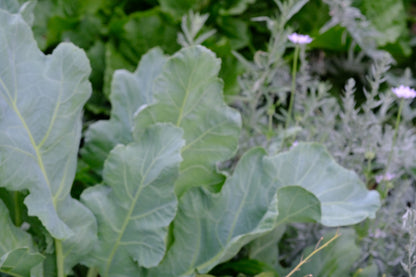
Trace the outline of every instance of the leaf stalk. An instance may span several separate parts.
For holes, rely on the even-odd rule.
[[[56,258],[57,272],[57,276],[60,277],[66,277],[64,271],[64,260],[63,253],[62,244],[61,240],[55,239],[55,244]]]

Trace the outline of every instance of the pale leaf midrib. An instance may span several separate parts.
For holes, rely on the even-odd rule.
[[[25,120],[18,109],[15,102],[13,102],[12,105],[13,109],[18,117],[22,123],[24,128],[27,133],[32,146],[35,151],[37,159],[37,162],[46,182],[48,186],[50,191],[52,192],[52,190],[48,175],[47,174],[40,152],[40,150],[36,144],[36,143]],[[53,204],[56,209],[56,205],[54,202]]]
[[[29,127],[28,126],[24,118],[20,112],[20,110],[18,109],[16,101],[17,101],[17,93],[15,93],[16,97],[12,98],[12,96],[9,90],[2,79],[0,77],[0,82],[5,91],[9,98],[9,102],[5,99],[9,106],[10,105],[11,105],[13,110],[18,117],[22,124],[27,134],[32,146],[35,151],[36,155],[36,160],[38,164],[47,185],[50,191],[52,192],[50,181],[45,168],[40,150],[35,141]],[[53,204],[56,209],[56,204],[53,200]],[[14,72],[14,77],[16,77],[16,72]],[[17,86],[16,81],[15,79],[15,86]]]
[[[193,78],[194,75],[196,70],[193,68],[187,84],[186,87],[184,85],[185,91],[185,96],[182,102],[181,109],[180,107],[178,118],[176,124],[177,127],[180,127],[181,125],[184,110],[190,94],[190,89],[189,87],[192,82]]]
[[[116,253],[121,243],[121,240],[124,235],[125,232],[128,225],[131,220],[132,216],[131,216],[136,206],[137,202],[138,199],[143,189],[149,185],[150,184],[145,184],[143,183],[147,176],[149,172],[158,158],[161,152],[163,152],[167,146],[165,144],[165,147],[162,147],[154,158],[148,167],[146,171],[142,176],[141,183],[140,181],[140,186],[131,202],[130,208],[128,212],[125,217],[123,224],[120,230],[119,235],[116,241],[110,254],[108,259],[106,259],[106,268],[105,272],[102,276],[109,276],[109,271],[110,271],[114,256]]]

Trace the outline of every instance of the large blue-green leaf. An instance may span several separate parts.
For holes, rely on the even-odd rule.
[[[301,144],[290,151],[270,157],[266,156],[262,149],[254,149],[245,154],[238,164],[234,173],[225,183],[220,193],[216,194],[211,193],[202,188],[188,190],[180,199],[177,214],[173,224],[174,241],[161,265],[156,269],[143,270],[144,276],[191,276],[196,272],[205,273],[217,264],[232,257],[243,246],[254,239],[271,231],[280,223],[315,220],[329,226],[354,224],[368,217],[373,217],[380,204],[378,193],[366,190],[365,186],[353,172],[345,169],[335,163],[323,146],[316,144]],[[308,200],[303,204],[298,195],[306,196]],[[321,206],[321,217],[319,206],[317,200]]]
[[[201,46],[195,46],[183,49],[174,55],[167,63],[161,75],[156,79],[153,89],[156,103],[145,108],[137,114],[134,133],[137,137],[145,127],[157,122],[169,122],[183,129],[186,144],[182,151],[183,160],[181,164],[179,178],[175,185],[177,194],[180,195],[189,188],[197,186],[211,186],[222,182],[222,176],[216,173],[216,163],[231,158],[237,149],[241,120],[239,113],[226,105],[223,99],[222,90],[223,86],[221,80],[217,77],[220,69],[220,60],[216,58],[213,52]]]
[[[319,222],[321,218],[321,208],[319,199],[310,192],[299,186],[285,186],[278,189],[277,194],[277,201],[279,214],[277,220],[277,227],[272,231],[270,233],[255,240],[248,245],[247,250],[251,259],[256,259],[267,263],[276,269],[279,268],[279,250],[277,245],[286,229],[286,224],[296,222]]]
[[[321,217],[320,222],[327,226],[338,226],[354,224],[359,222],[368,217],[373,218],[380,205],[379,194],[375,191],[368,191],[365,185],[353,171],[345,169],[336,163],[323,146],[314,143],[310,144],[301,144],[290,151],[272,157],[271,161],[274,165],[276,175],[279,181],[279,187],[292,186],[299,186],[314,194],[317,199],[319,199],[321,207]],[[302,206],[302,202],[297,202],[296,204],[301,210]]]
[[[178,212],[174,222],[174,242],[160,266],[145,272],[147,276],[167,277],[172,276],[191,276],[196,270],[201,273],[206,273],[217,264],[234,256],[243,245],[274,228],[277,212],[277,205],[275,201],[276,181],[271,174],[273,166],[264,158],[265,150],[257,148],[252,150],[245,154],[238,164],[233,176],[227,180],[220,193],[214,194],[202,188],[192,188],[180,198]]]
[[[135,72],[131,73],[125,70],[117,70],[114,75],[112,85],[112,89],[110,97],[112,108],[110,120],[105,120],[99,121],[91,125],[85,135],[85,145],[82,149],[81,153],[83,158],[93,169],[101,171],[103,164],[109,153],[117,143],[127,144],[133,140],[131,130],[133,126],[133,120],[134,114],[141,106],[152,103],[153,99],[152,92],[152,85],[154,80],[160,73],[167,59],[159,48],[155,48],[143,56]]]
[[[156,266],[164,256],[166,244],[168,226],[175,216],[177,203],[174,191],[174,183],[177,177],[181,159],[180,150],[184,144],[182,137],[182,130],[169,124],[157,124],[146,129],[136,141],[126,146],[118,145],[111,152],[104,166],[104,181],[109,187],[99,185],[86,190],[82,195],[83,200],[97,216],[99,229],[99,241],[96,245],[89,259],[89,264],[98,267],[101,276],[138,276],[139,265],[146,267]]]
[[[0,186],[12,191],[27,190],[31,193],[24,200],[30,215],[37,216],[54,238],[62,240],[63,252],[69,255],[66,260],[67,268],[81,255],[86,253],[94,242],[94,232],[95,220],[91,212],[79,202],[70,197],[70,191],[75,173],[81,129],[81,111],[83,105],[89,97],[91,89],[88,79],[90,71],[88,60],[83,51],[71,44],[65,43],[58,46],[51,55],[45,56],[38,48],[29,27],[19,15],[12,15],[0,9],[0,63],[2,67],[0,71]],[[83,221],[79,221],[80,215]]]
[[[30,276],[32,268],[41,263],[44,258],[40,253],[36,252],[30,235],[19,228],[13,225],[10,219],[8,209],[0,199],[0,224],[1,228],[0,243],[0,272],[7,273],[13,276]]]

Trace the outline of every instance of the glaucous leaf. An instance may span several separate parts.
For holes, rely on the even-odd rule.
[[[104,165],[104,183],[109,187],[100,185],[90,188],[83,192],[82,199],[94,213],[97,217],[99,230],[99,241],[95,246],[88,263],[98,268],[101,276],[138,276],[139,265],[146,267],[156,266],[165,254],[168,226],[175,216],[177,203],[173,185],[178,175],[179,165],[181,161],[180,150],[184,146],[183,134],[182,130],[169,124],[157,124],[146,129],[136,141],[125,146],[121,145],[116,146],[110,153]]]
[[[278,201],[278,207],[279,215],[277,220],[279,225],[281,224],[297,222],[319,222],[321,218],[321,204],[318,198],[313,194],[302,187],[298,186],[286,186],[278,189],[277,193]]]
[[[286,228],[286,224],[296,222],[319,222],[321,218],[321,212],[320,201],[312,193],[301,187],[297,186],[286,186],[278,189],[277,194],[278,211],[277,226],[273,231],[253,241],[248,245],[247,250],[251,259],[256,259],[266,263],[272,266],[276,269],[280,267],[278,257],[279,259],[279,253],[278,244]]]
[[[182,195],[184,191],[196,186],[208,186],[216,185],[222,182],[223,176],[216,173],[216,163],[231,158],[237,149],[241,122],[240,114],[226,105],[223,99],[222,91],[223,85],[221,81],[217,76],[220,69],[220,60],[216,58],[214,53],[202,46],[191,46],[176,53],[167,63],[162,73],[156,80],[153,87],[155,103],[141,110],[135,120],[134,135],[139,135],[145,127],[157,122],[168,122],[183,129],[186,144],[182,151],[183,161],[180,168],[180,174],[175,186],[177,194]]]
[[[372,217],[380,204],[377,192],[367,190],[356,174],[339,166],[320,144],[300,144],[288,152],[268,157],[263,149],[253,149],[246,153],[239,162],[232,176],[228,179],[218,194],[214,194],[202,188],[194,188],[185,193],[179,200],[178,211],[173,224],[173,235],[175,239],[161,264],[156,268],[143,271],[144,276],[192,276],[195,272],[206,273],[217,264],[234,256],[242,246],[274,229],[278,225],[279,213],[289,220],[317,220],[328,226],[336,226],[354,224],[368,217]],[[304,204],[314,211],[308,212],[299,200],[300,195],[307,197],[308,201]],[[319,208],[318,199],[321,206],[321,217],[319,218]],[[288,221],[280,218],[282,223]],[[302,213],[296,213],[297,209]]]
[[[278,244],[282,237],[286,229],[286,225],[280,225],[269,233],[258,238],[254,240],[246,247],[248,254],[249,258],[261,261],[266,263],[271,266],[275,269],[279,268],[279,251]]]
[[[0,63],[2,67],[0,75],[0,185],[11,191],[28,190],[30,194],[23,201],[28,208],[29,215],[37,216],[55,239],[62,240],[65,253],[71,253],[71,259],[75,259],[89,251],[90,246],[94,243],[95,219],[91,212],[79,202],[69,196],[76,169],[77,155],[81,131],[81,115],[82,107],[90,95],[91,89],[88,79],[90,71],[88,59],[83,51],[69,43],[60,44],[51,55],[46,56],[38,49],[30,28],[19,15],[12,15],[0,9]],[[84,221],[79,221],[79,214]]]
[[[0,243],[0,272],[6,273],[15,276],[30,276],[31,269],[40,263],[41,263],[44,258],[40,253],[36,252],[30,235],[14,225],[11,221],[8,210],[4,204],[0,199],[0,224],[1,228]]]
[[[314,194],[317,199],[319,199],[321,207],[321,216],[320,223],[329,226],[340,226],[358,223],[368,217],[374,218],[376,212],[380,206],[379,194],[375,191],[368,191],[365,185],[353,171],[345,169],[336,163],[323,146],[315,143],[301,143],[288,152],[279,154],[271,158],[280,187],[291,186],[299,186]],[[302,202],[297,200],[297,205],[301,208]]]
[[[180,198],[177,215],[174,221],[173,235],[175,239],[165,258],[158,267],[144,272],[146,276],[166,277],[171,276],[191,276],[194,272],[206,273],[217,264],[234,256],[243,245],[269,231],[273,229],[277,215],[277,205],[275,201],[276,181],[272,175],[272,166],[264,157],[265,153],[264,149],[256,148],[246,153],[239,162],[232,177],[227,180],[219,194],[214,194],[203,188],[194,188],[188,191]]]
[[[15,0],[3,0],[1,1],[0,2],[0,9],[6,10],[7,11],[11,13],[19,13],[23,18],[30,26],[33,25],[34,20],[34,16],[33,11],[36,5],[36,0],[30,0],[20,5],[19,1]]]
[[[16,0],[2,0],[4,1],[0,1],[0,9],[2,9],[7,11],[11,13],[18,13],[20,5],[18,1]]]
[[[114,147],[117,143],[126,144],[133,140],[131,130],[133,126],[133,121],[134,113],[142,106],[149,104],[153,101],[152,90],[152,85],[154,80],[160,73],[167,59],[159,48],[156,48],[151,50],[143,56],[135,72],[133,73],[123,70],[117,70],[114,75],[112,85],[112,89],[110,97],[112,108],[110,120],[101,120],[91,125],[85,135],[85,144],[81,151],[83,159],[95,170],[100,171],[108,154]]]

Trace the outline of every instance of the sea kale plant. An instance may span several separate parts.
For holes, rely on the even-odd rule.
[[[88,79],[90,66],[84,51],[70,43],[61,43],[47,56],[39,50],[29,26],[20,13],[12,14],[3,7],[0,11],[0,185],[0,271],[3,276],[62,276],[70,275],[123,277],[136,276],[194,276],[207,273],[217,265],[233,258],[245,245],[260,254],[261,241],[292,222],[316,222],[329,227],[352,225],[373,217],[380,206],[379,192],[368,190],[357,174],[338,165],[324,147],[317,143],[301,143],[289,150],[271,153],[260,146],[238,152],[242,124],[240,112],[226,105],[223,98],[223,81],[218,77],[221,62],[212,51],[200,45],[183,48],[169,57],[156,47],[143,55],[135,72],[116,70],[110,92],[111,114],[110,119],[95,122],[89,126],[79,155],[102,180],[99,184],[84,189],[79,196],[71,194],[77,166],[81,135],[83,107],[92,92]],[[237,162],[231,171],[221,171],[217,165],[234,157]],[[342,249],[352,235],[347,229],[344,237],[328,249]],[[276,268],[271,274],[281,276],[287,270]],[[74,270],[81,267],[89,272],[78,273]],[[290,11],[295,14],[300,5]]]

